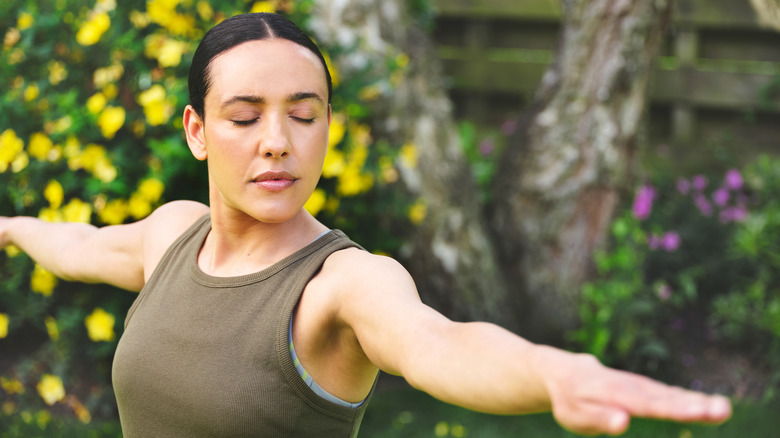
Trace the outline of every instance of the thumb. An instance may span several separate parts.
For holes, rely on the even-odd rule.
[[[557,421],[565,428],[577,434],[589,435],[600,434],[619,435],[625,432],[628,428],[630,420],[629,414],[623,410],[596,404],[590,404],[583,406],[578,406],[575,411],[563,412],[558,412],[556,416]]]

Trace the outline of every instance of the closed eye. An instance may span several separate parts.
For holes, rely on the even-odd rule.
[[[310,118],[294,117],[293,115],[292,119],[305,124],[311,124],[313,123],[315,119],[314,118]]]
[[[234,126],[248,126],[253,124],[258,120],[256,117],[255,119],[245,120],[230,120],[233,122]]]

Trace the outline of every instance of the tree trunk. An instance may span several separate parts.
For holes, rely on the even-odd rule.
[[[361,50],[334,60],[342,75],[359,74],[366,64],[381,68],[400,50],[410,57],[409,69],[391,92],[383,94],[373,109],[382,123],[373,127],[375,133],[400,144],[411,140],[420,152],[418,166],[402,168],[402,178],[409,193],[422,198],[429,204],[426,220],[408,237],[403,260],[417,282],[424,300],[453,319],[494,321],[537,341],[556,342],[576,323],[576,301],[581,285],[590,276],[593,250],[602,244],[619,196],[618,189],[631,182],[640,121],[645,105],[646,89],[663,29],[669,18],[671,0],[565,0],[562,39],[557,60],[544,77],[536,103],[521,134],[506,151],[494,185],[494,205],[483,206],[460,147],[459,139],[434,48],[410,16],[408,0],[317,0],[312,25],[317,39],[329,45],[354,46]]]
[[[381,124],[371,127],[378,137],[394,139],[394,144],[414,143],[418,152],[418,166],[401,166],[401,177],[411,196],[423,199],[427,206],[427,218],[405,239],[408,243],[403,250],[403,262],[414,278],[424,301],[456,320],[488,320],[513,328],[513,312],[507,312],[507,289],[499,269],[494,246],[488,235],[478,191],[463,155],[435,50],[429,38],[411,16],[406,0],[318,0],[312,24],[317,39],[328,44],[360,47],[359,51],[335,61],[342,75],[363,74],[360,69],[368,64],[380,69],[399,53],[404,53],[411,58],[402,80],[375,102],[371,110]],[[389,72],[374,72],[380,76],[390,77]]]
[[[513,146],[508,149],[494,187],[496,198],[503,201],[493,206],[492,224],[503,245],[501,251],[507,275],[522,284],[529,312],[526,316],[535,338],[546,341],[557,340],[577,323],[576,300],[582,285],[592,273],[592,254],[603,242],[622,188],[629,187],[634,170],[640,122],[645,106],[648,82],[671,8],[671,0],[565,0],[562,37],[555,64],[546,73],[538,91],[536,108]]]

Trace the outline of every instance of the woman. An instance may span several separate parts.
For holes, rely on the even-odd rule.
[[[302,208],[319,180],[326,151],[331,111],[331,80],[322,55],[310,39],[285,18],[270,13],[234,16],[213,28],[204,38],[194,56],[190,77],[190,103],[182,116],[186,138],[194,157],[208,162],[210,206],[182,201],[168,203],[140,222],[97,229],[89,225],[45,223],[33,218],[0,218],[0,247],[15,243],[51,272],[70,280],[107,283],[140,293],[127,315],[126,328],[116,352],[113,377],[125,437],[230,436],[355,437],[379,370],[403,376],[414,386],[446,402],[487,413],[516,414],[552,410],[560,425],[580,433],[623,433],[631,416],[718,423],[730,416],[729,400],[666,386],[643,377],[602,367],[595,358],[532,344],[496,326],[481,322],[454,323],[420,302],[415,286],[405,269],[390,258],[368,254],[339,231],[330,230]]]

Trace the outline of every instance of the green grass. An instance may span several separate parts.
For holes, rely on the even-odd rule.
[[[551,414],[540,414],[521,416],[498,416],[478,413],[443,403],[419,391],[406,387],[399,387],[377,391],[366,413],[360,433],[360,438],[404,438],[459,437],[482,438],[524,437],[539,438],[569,438],[578,436],[563,429],[556,423]],[[680,424],[634,418],[628,431],[623,437],[630,438],[768,438],[780,436],[780,398],[771,403],[739,403],[734,408],[734,414],[731,420],[720,426],[709,426],[693,424]]]

